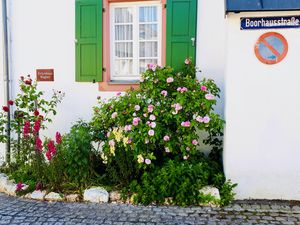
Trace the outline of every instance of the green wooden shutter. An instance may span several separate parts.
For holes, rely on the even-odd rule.
[[[166,37],[166,61],[167,65],[171,66],[176,69],[179,69],[183,65],[185,58],[191,58],[195,63],[196,47],[196,36],[197,4],[197,0],[167,0],[167,24],[166,28],[167,32]],[[194,38],[194,41],[191,39]]]
[[[102,81],[102,0],[76,0],[76,81],[89,82],[95,82]]]

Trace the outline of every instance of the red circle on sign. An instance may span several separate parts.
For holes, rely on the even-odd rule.
[[[256,56],[262,63],[270,65],[276,64],[282,61],[286,56],[288,52],[288,43],[284,36],[278,33],[274,32],[269,32],[260,36],[255,45],[255,54]]]

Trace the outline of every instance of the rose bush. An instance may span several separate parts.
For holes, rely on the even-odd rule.
[[[219,89],[213,81],[204,79],[199,82],[195,77],[196,72],[192,64],[189,60],[182,72],[175,72],[172,68],[168,67],[162,68],[155,65],[150,65],[147,71],[142,75],[141,80],[140,89],[127,91],[124,95],[115,97],[106,102],[99,99],[99,106],[94,108],[94,115],[92,123],[98,133],[101,133],[97,141],[103,142],[103,151],[102,158],[105,163],[109,163],[114,160],[117,151],[133,152],[134,161],[138,163],[140,168],[145,168],[160,165],[167,159],[184,160],[188,160],[196,154],[199,142],[204,142],[213,145],[213,140],[221,135],[224,122],[217,114],[213,112],[213,108],[216,103],[216,99],[219,95]],[[207,140],[199,139],[198,131],[206,131],[209,135]]]

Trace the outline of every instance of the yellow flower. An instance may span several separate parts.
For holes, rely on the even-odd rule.
[[[138,163],[143,163],[144,161],[144,159],[142,155],[140,155],[142,154],[138,155],[138,161],[137,159]]]
[[[112,146],[110,148],[110,152],[114,157],[115,155],[115,148],[116,147]]]
[[[125,148],[128,143],[129,138],[128,137],[124,137],[123,140],[123,141],[124,146]]]
[[[114,135],[117,142],[120,142],[123,137],[122,132],[123,131],[119,128],[114,128],[112,132],[113,132]]]

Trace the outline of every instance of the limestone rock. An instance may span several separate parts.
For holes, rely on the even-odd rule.
[[[220,200],[220,194],[218,189],[214,187],[210,186],[206,186],[204,187],[200,190],[199,190],[202,194],[207,195],[209,195],[213,197],[217,200]]]
[[[110,201],[113,202],[117,202],[121,200],[121,194],[117,191],[111,191],[109,195]]]
[[[0,174],[0,192],[5,192],[6,190],[6,186],[9,180],[9,178],[4,174]]]
[[[100,187],[96,187],[94,188],[86,189],[84,192],[84,201],[92,202],[95,203],[108,202],[109,198],[109,194],[104,188]]]
[[[16,184],[11,181],[7,181],[5,188],[4,186],[5,190],[5,193],[12,196],[16,196]]]
[[[45,196],[45,200],[50,201],[63,201],[63,197],[61,197],[61,195],[57,193],[53,192],[51,192]]]
[[[32,192],[30,197],[31,199],[40,200],[44,200],[45,194],[46,196],[46,191],[41,191],[40,190]]]
[[[72,194],[68,195],[65,197],[68,202],[78,202],[79,200],[79,195],[77,194]]]

